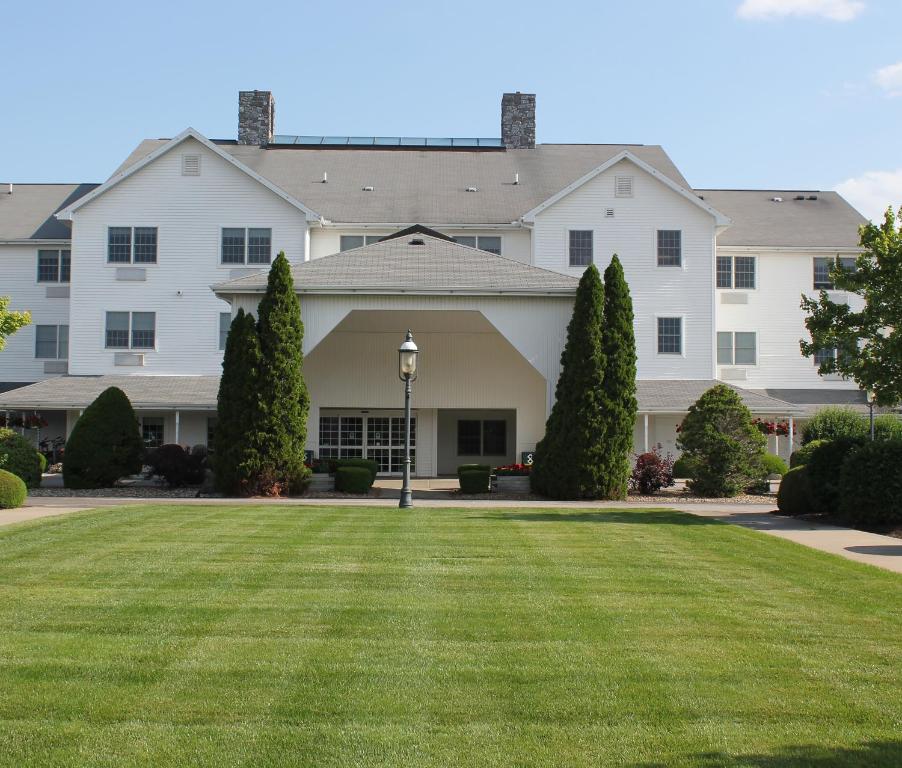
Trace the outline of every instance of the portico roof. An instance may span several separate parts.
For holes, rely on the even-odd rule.
[[[86,408],[106,387],[115,386],[123,390],[135,408],[141,410],[213,410],[216,406],[220,376],[184,376],[109,375],[105,376],[66,376],[49,379],[0,394],[0,410],[72,410]],[[690,406],[709,388],[721,382],[714,380],[641,380],[637,382],[639,413],[658,413],[679,414],[687,412]],[[738,393],[746,405],[753,413],[764,415],[801,415],[800,406],[754,391],[731,386]]]
[[[550,295],[574,295],[579,282],[575,278],[457,243],[444,236],[421,227],[408,229],[408,234],[292,266],[295,288],[298,293],[377,294]],[[262,272],[214,285],[213,289],[217,294],[228,295],[264,292],[268,274]]]

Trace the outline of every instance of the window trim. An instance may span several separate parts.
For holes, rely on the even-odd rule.
[[[673,269],[686,269],[686,260],[684,254],[684,246],[683,229],[668,229],[661,227],[655,227],[653,235],[653,257],[656,268]],[[661,264],[659,250],[659,237],[662,232],[678,232],[680,239],[679,264]]]
[[[273,261],[274,239],[272,226],[238,225],[223,224],[219,226],[218,266],[225,269],[260,268],[271,266]],[[243,262],[224,262],[223,257],[223,234],[226,229],[240,229],[244,231]],[[269,260],[265,262],[249,262],[248,257],[250,245],[250,231],[258,229],[269,230],[270,235],[269,252]]]
[[[157,320],[157,311],[135,310],[104,310],[103,343],[103,348],[114,352],[121,351],[130,351],[147,353],[157,351],[158,336],[156,318]],[[154,342],[152,346],[148,347],[137,347],[133,345],[133,334],[134,330],[133,317],[135,313],[140,314],[151,314],[154,318]],[[128,346],[111,346],[107,344],[108,322],[108,315],[112,313],[123,313],[128,315]]]
[[[818,261],[828,261],[828,274],[838,258],[840,262],[853,262],[853,268],[858,256],[842,256],[838,254],[833,256],[813,256],[811,264],[812,268],[811,274],[812,276],[812,290],[818,291],[822,290],[827,291],[833,291],[842,290],[836,288],[834,283],[830,281],[829,286],[819,285],[816,276],[816,270]]]
[[[568,228],[566,231],[566,249],[568,260],[568,267],[572,269],[585,269],[594,263],[595,229],[572,229]],[[589,262],[585,264],[574,264],[572,252],[572,233],[591,233],[591,250]]]
[[[159,226],[155,225],[134,224],[130,225],[122,224],[109,224],[106,228],[106,255],[105,262],[106,266],[115,268],[119,267],[134,266],[142,268],[159,265],[160,234]],[[111,229],[130,229],[129,261],[110,261],[110,247],[109,238]],[[136,229],[151,229],[155,230],[154,261],[135,261]]]
[[[69,323],[39,323],[34,325],[35,330],[34,337],[34,359],[46,361],[67,361],[69,349]],[[55,356],[49,357],[43,356],[39,356],[37,347],[38,343],[38,328],[49,327],[56,329],[55,344]],[[65,357],[60,355],[60,328],[67,327],[66,353]]]
[[[654,348],[656,357],[672,358],[681,357],[685,358],[687,346],[686,315],[681,313],[665,313],[655,313],[655,323]],[[671,352],[659,352],[659,326],[658,321],[661,319],[680,319],[681,341],[681,350],[679,353]]]
[[[36,284],[62,285],[69,285],[71,282],[71,247],[69,248],[38,248],[36,253],[35,270],[35,280]],[[45,252],[56,252],[56,280],[42,280],[40,276],[40,265],[41,254]],[[69,254],[69,279],[62,280],[63,262],[63,253]]]
[[[715,356],[716,364],[720,367],[731,367],[752,368],[759,366],[760,354],[760,336],[758,331],[741,330],[737,331],[733,330],[717,330],[715,337]],[[754,345],[755,363],[742,363],[736,362],[736,335],[740,333],[753,334],[755,343]],[[730,334],[731,340],[731,362],[725,363],[720,362],[718,358],[720,347],[718,342],[720,334]]]
[[[758,254],[738,253],[736,254],[716,254],[715,259],[715,278],[714,282],[716,290],[725,291],[758,292],[760,283],[759,262]],[[753,288],[741,287],[736,287],[736,258],[748,258],[753,260],[754,266],[754,280],[755,284]],[[730,259],[730,286],[721,286],[717,285],[717,259]]]
[[[150,446],[146,444],[144,434],[145,419],[148,418],[161,421],[160,446],[164,445],[166,442],[166,416],[146,415],[143,414],[138,417],[142,443],[145,448],[155,448],[159,446]]]

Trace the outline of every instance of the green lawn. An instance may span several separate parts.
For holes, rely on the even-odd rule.
[[[547,511],[360,508],[145,506],[87,513],[0,529],[0,766],[468,766],[816,766],[902,766],[902,578],[746,530],[674,513],[646,511]]]

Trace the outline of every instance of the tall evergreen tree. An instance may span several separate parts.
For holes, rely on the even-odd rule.
[[[604,498],[621,500],[626,496],[631,467],[630,455],[633,447],[633,434],[637,410],[636,389],[636,354],[631,295],[619,258],[615,253],[604,275],[603,348],[606,363],[603,386],[605,403],[606,443]]]
[[[258,327],[261,356],[259,387],[260,417],[258,428],[260,435],[260,467],[256,491],[264,495],[277,495],[301,488],[308,473],[304,464],[309,397],[302,371],[303,355],[303,326],[299,299],[295,293],[289,262],[281,251],[271,266],[266,293],[259,304]]]
[[[605,365],[602,337],[604,290],[597,268],[591,264],[584,272],[577,290],[572,317],[568,326],[567,339],[561,358],[561,372],[556,388],[556,399],[546,425],[546,434],[537,446],[532,477],[533,488],[539,493],[557,499],[599,498],[604,491],[605,426],[603,392]]]
[[[259,412],[259,394],[258,390],[261,356],[255,318],[239,309],[230,327],[223,359],[223,373],[220,381],[217,404],[218,416],[215,437],[214,469],[218,490],[228,495],[247,495],[254,493],[253,482],[259,462],[257,457]]]

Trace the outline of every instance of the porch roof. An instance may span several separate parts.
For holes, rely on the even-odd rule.
[[[115,386],[123,390],[135,408],[143,410],[212,410],[216,408],[219,376],[106,375],[102,376],[66,376],[49,379],[0,394],[0,410],[48,410],[84,409],[106,388]],[[721,382],[714,380],[639,380],[637,384],[638,413],[684,413],[707,389]],[[804,415],[804,410],[797,405],[754,391],[733,386],[753,413],[772,415]]]
[[[114,386],[122,390],[136,409],[149,410],[211,410],[216,408],[220,376],[163,376],[141,375],[106,375],[102,376],[66,376],[48,379],[16,389],[0,393],[0,410],[61,410],[86,408],[102,392],[109,387]]]
[[[378,294],[549,295],[575,295],[578,279],[454,242],[444,236],[427,234],[423,229],[403,237],[397,237],[292,266],[295,288],[298,293]],[[260,293],[266,290],[267,274],[262,272],[227,281],[213,286],[215,293],[223,295]]]

